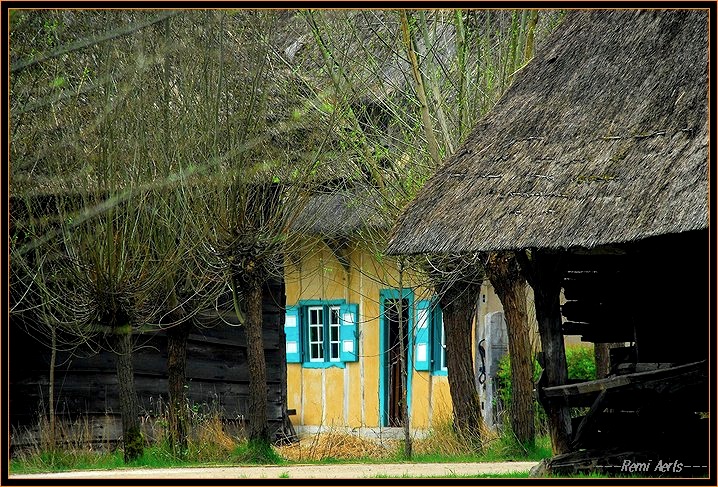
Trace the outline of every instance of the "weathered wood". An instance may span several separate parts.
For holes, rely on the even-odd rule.
[[[580,422],[578,426],[575,430],[573,439],[571,443],[572,450],[573,449],[579,448],[586,432],[594,423],[595,425],[596,416],[602,412],[605,407],[606,402],[605,400],[608,393],[607,389],[602,390],[594,401],[587,413]]]
[[[660,369],[667,369],[672,368],[678,365],[674,363],[645,363],[641,362],[637,363],[632,362],[630,363],[625,363],[617,364],[614,368],[617,374],[621,374],[621,375],[634,373],[637,372],[645,372],[652,371]]]
[[[597,343],[626,342],[634,339],[632,327],[627,324],[618,322],[608,323],[591,323],[566,321],[562,326],[562,331],[564,335],[579,335],[583,337],[582,340]]]
[[[651,391],[657,393],[676,393],[682,389],[703,383],[707,380],[706,361],[702,361],[670,368],[665,368],[617,376],[591,381],[542,388],[542,393],[550,403],[558,403],[574,407],[587,405],[592,403],[600,392],[606,390],[622,390]]]
[[[561,273],[561,254],[538,250],[533,250],[530,259],[524,252],[517,252],[521,267],[534,291],[535,306],[544,361],[544,374],[547,386],[558,386],[566,384],[568,378],[560,309]],[[562,404],[550,402],[543,404],[548,416],[549,430],[554,454],[568,452],[571,432],[571,423],[569,409]]]
[[[597,322],[595,321],[609,322],[610,318],[613,314],[608,304],[601,302],[583,300],[581,301],[566,301],[561,307],[561,315],[570,320],[580,322]]]
[[[250,377],[246,365],[246,338],[243,327],[230,326],[217,319],[208,319],[204,322],[215,322],[216,326],[195,328],[188,338],[186,372],[189,386],[187,393],[189,403],[217,412],[229,419],[243,418],[248,412],[248,389]],[[56,371],[58,420],[76,419],[85,416],[112,419],[119,415],[118,388],[113,353],[79,348],[73,357],[66,351],[59,351]],[[16,320],[10,323],[10,423],[15,428],[25,428],[37,423],[39,412],[47,411],[49,347],[26,334],[22,324]],[[284,286],[280,281],[265,286],[262,306],[263,324],[262,336],[265,344],[265,358],[267,366],[268,412],[270,427],[276,439],[291,437],[296,438],[286,411],[286,363],[283,348],[283,320]],[[160,413],[159,405],[167,406],[168,394],[167,369],[167,337],[165,331],[133,335],[136,347],[132,359],[135,370],[134,379],[142,415],[152,417]]]
[[[485,265],[486,272],[502,304],[506,318],[506,325],[508,336],[509,355],[511,360],[512,393],[509,413],[513,433],[521,444],[533,443],[535,439],[533,379],[532,351],[527,313],[526,280],[520,273],[520,269],[514,253],[503,252],[501,253],[490,253]]]
[[[611,370],[610,356],[609,352],[612,347],[622,346],[622,343],[618,342],[611,342],[600,340],[594,340],[594,356],[596,368],[596,378],[601,379],[607,377]],[[624,339],[619,341],[628,341]]]

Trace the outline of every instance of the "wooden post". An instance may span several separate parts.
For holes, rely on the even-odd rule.
[[[524,252],[517,252],[522,269],[534,291],[536,315],[543,352],[546,387],[566,384],[568,377],[560,308],[561,274],[561,254],[544,250],[533,250],[529,258]],[[545,406],[549,424],[549,430],[554,454],[561,454],[570,451],[571,423],[569,409],[565,406],[546,403]]]

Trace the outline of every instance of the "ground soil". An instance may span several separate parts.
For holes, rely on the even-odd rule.
[[[145,480],[158,479],[276,479],[281,478],[298,479],[327,478],[334,479],[398,477],[410,478],[463,476],[517,472],[527,472],[537,462],[500,462],[498,463],[417,463],[381,464],[294,465],[290,466],[260,466],[142,469],[121,469],[105,471],[83,471],[56,473],[20,475],[10,475],[10,480],[20,479],[39,480],[88,479],[100,481],[104,479],[141,479]]]

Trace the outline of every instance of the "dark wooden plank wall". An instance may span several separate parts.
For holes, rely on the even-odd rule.
[[[247,412],[249,375],[246,365],[246,345],[244,329],[240,326],[232,326],[206,313],[189,336],[187,347],[187,375],[189,382],[188,396],[190,402],[207,410],[221,410],[227,420],[243,419]],[[83,355],[71,356],[66,351],[58,354],[56,372],[56,390],[57,412],[68,419],[83,416],[102,418],[109,416],[119,420],[118,392],[114,356],[109,350],[91,354],[85,350]],[[47,411],[50,350],[46,344],[28,335],[20,324],[10,322],[10,421],[13,426],[30,426],[37,423],[39,411]],[[267,365],[269,410],[270,425],[277,440],[293,433],[287,414],[286,367],[284,344],[284,308],[285,298],[283,282],[274,282],[265,287],[263,304],[265,357]],[[167,394],[167,339],[164,331],[137,335],[134,360],[136,388],[144,415],[157,415],[160,397],[166,404]],[[224,320],[237,323],[233,313],[224,312]]]
[[[566,268],[563,279],[564,294],[567,301],[562,307],[565,334],[580,334],[586,342],[613,342],[636,341],[637,362],[688,363],[708,358],[708,276],[708,232],[703,230],[673,235],[664,235],[620,245],[626,255],[568,255],[564,264]]]

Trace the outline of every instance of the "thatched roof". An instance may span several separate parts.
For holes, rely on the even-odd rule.
[[[478,125],[462,147],[451,156],[403,213],[392,233],[388,249],[389,253],[453,252],[529,248],[558,248],[587,247],[631,241],[651,236],[706,228],[708,199],[707,174],[708,145],[707,128],[707,86],[708,10],[571,11],[534,59],[521,72],[508,92]]]
[[[389,220],[382,217],[382,202],[381,195],[375,190],[365,188],[361,190],[347,188],[324,194],[319,192],[309,196],[298,215],[291,223],[291,230],[304,235],[325,238],[351,238],[361,231],[369,229],[383,229],[387,232],[390,228]]]

